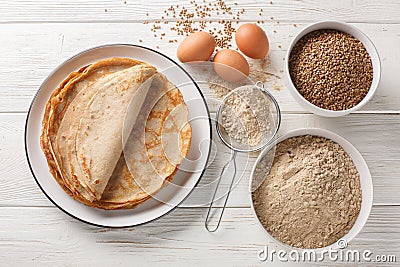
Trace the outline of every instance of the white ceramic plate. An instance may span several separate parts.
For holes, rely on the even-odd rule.
[[[362,200],[360,212],[353,226],[347,234],[340,239],[342,243],[337,242],[326,247],[315,249],[318,252],[329,248],[334,249],[342,248],[346,247],[348,242],[354,238],[361,230],[365,224],[369,216],[372,207],[373,197],[373,186],[370,172],[368,166],[360,153],[352,144],[342,137],[330,131],[317,128],[305,128],[303,129],[299,129],[289,132],[277,139],[277,143],[292,137],[306,135],[311,135],[323,137],[330,139],[339,144],[348,154],[352,159],[360,175],[360,182],[362,193]],[[253,213],[262,228],[268,236],[278,244],[285,248],[292,249],[298,249],[284,244],[272,237],[262,225],[257,216],[254,208],[253,201],[251,202]],[[262,151],[257,159],[252,171],[251,176],[252,178],[255,168],[255,167],[272,146],[268,146]],[[252,179],[250,179],[249,193],[251,191],[251,183]]]
[[[108,227],[125,227],[139,225],[156,219],[171,211],[187,197],[198,183],[204,171],[210,151],[211,143],[211,124],[208,109],[202,93],[197,85],[187,72],[171,59],[156,51],[140,46],[119,44],[115,45],[107,45],[93,48],[80,53],[67,60],[55,69],[42,84],[32,103],[27,117],[25,129],[25,146],[27,159],[34,178],[41,189],[52,202],[63,211],[73,217],[90,224]],[[195,172],[178,171],[174,178],[174,186],[165,186],[154,198],[166,201],[162,202],[151,199],[134,209],[107,211],[86,206],[73,199],[62,190],[49,171],[46,159],[40,147],[41,126],[45,105],[51,93],[68,74],[96,61],[110,57],[129,57],[144,61],[156,66],[159,71],[164,73],[171,82],[178,86],[181,91],[189,110],[189,118],[191,122],[193,133],[191,145],[188,158],[192,159],[189,166],[183,169],[195,169]]]

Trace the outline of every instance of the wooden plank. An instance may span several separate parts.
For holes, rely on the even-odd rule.
[[[0,22],[69,22],[74,21],[83,22],[124,21],[135,22],[147,19],[160,19],[164,15],[163,11],[171,5],[186,6],[189,11],[193,11],[193,6],[187,1],[163,1],[157,0],[140,2],[140,4],[131,0],[114,0],[110,1],[104,0],[91,0],[87,1],[69,0],[50,1],[46,0],[27,0],[25,1],[1,1],[0,6],[2,13]],[[332,2],[320,0],[305,0],[301,1],[289,0],[270,1],[252,0],[245,1],[226,1],[227,5],[231,6],[234,12],[243,8],[245,12],[240,18],[244,20],[252,20],[262,18],[267,19],[271,16],[280,21],[294,20],[299,21],[310,21],[330,19],[338,19],[353,22],[385,23],[400,22],[399,16],[399,2],[395,0],[387,0],[383,3],[371,0],[361,1],[347,1],[343,0]],[[214,13],[212,17],[229,19],[233,17]],[[263,9],[262,16],[258,15],[261,7]],[[234,2],[240,3],[234,6]],[[203,3],[199,0],[195,2]]]
[[[36,90],[51,70],[70,56],[87,48],[107,43],[134,43],[154,48],[174,58],[176,45],[168,43],[168,38],[179,39],[167,29],[165,38],[161,41],[150,34],[149,26],[140,22],[161,18],[163,10],[171,4],[181,5],[182,1],[169,1],[153,0],[138,4],[132,0],[90,0],[86,1],[68,0],[53,1],[43,0],[26,0],[22,1],[0,1],[0,32],[2,39],[0,46],[4,55],[0,68],[0,177],[0,266],[24,266],[28,265],[51,266],[75,265],[92,266],[126,265],[130,263],[138,265],[172,265],[249,266],[260,265],[256,253],[266,245],[272,248],[277,248],[265,235],[258,225],[249,207],[250,201],[248,191],[249,170],[245,169],[246,155],[240,155],[240,171],[243,177],[232,193],[220,230],[213,235],[204,230],[205,209],[197,207],[211,199],[212,188],[204,186],[214,181],[230,152],[216,139],[216,147],[219,155],[206,172],[200,184],[183,206],[157,221],[131,229],[109,230],[86,225],[64,214],[51,204],[36,185],[29,170],[24,156],[23,131],[26,112]],[[273,91],[284,113],[280,134],[292,129],[308,126],[331,129],[346,138],[358,148],[365,158],[371,170],[374,186],[374,206],[368,222],[361,232],[350,244],[350,249],[370,249],[375,254],[396,255],[398,262],[400,255],[400,202],[397,196],[400,188],[400,160],[398,156],[400,151],[399,121],[400,105],[398,65],[400,58],[400,15],[400,2],[395,0],[376,1],[370,0],[362,1],[282,0],[277,1],[244,0],[236,8],[246,8],[246,13],[241,17],[243,21],[259,21],[259,9],[263,7],[263,16],[267,22],[261,26],[266,30],[271,42],[270,63],[266,70],[275,75],[268,84],[268,88],[281,88]],[[376,45],[382,60],[382,79],[377,94],[370,103],[357,114],[335,119],[327,119],[307,114],[290,96],[282,70],[285,53],[290,41],[299,29],[308,23],[326,19],[336,19],[354,23],[370,37]],[[204,87],[204,91],[209,101],[211,111],[215,112],[217,106],[211,91]],[[256,153],[249,157],[249,167],[255,161]],[[227,187],[228,180],[223,180],[223,186]],[[323,263],[335,266],[341,263]]]
[[[283,116],[282,126],[279,134],[283,134],[289,130],[305,127],[318,127],[330,129],[347,139],[361,152],[370,168],[374,185],[374,204],[400,204],[398,193],[400,189],[400,160],[398,156],[400,152],[400,133],[399,115],[371,114],[355,114],[336,119],[321,118],[313,115],[303,115],[287,114]],[[0,114],[0,185],[0,206],[52,206],[37,186],[30,172],[25,159],[23,134],[25,119],[25,114]],[[198,187],[185,202],[183,206],[194,207],[208,203],[214,188],[215,182],[223,165],[230,158],[230,152],[218,139],[213,128],[214,140],[216,144],[217,156],[206,171]],[[248,182],[251,168],[258,153],[252,153],[249,159],[247,154],[240,153],[238,159],[238,174],[242,176],[240,182],[236,185],[229,202],[230,207],[250,207],[250,200],[248,190]],[[222,182],[223,189],[228,188],[230,170]]]
[[[222,263],[226,266],[253,266],[261,263],[257,258],[257,253],[266,246],[270,249],[280,249],[265,234],[262,229],[257,223],[250,208],[227,209],[220,228],[216,233],[208,233],[204,227],[205,209],[179,208],[157,221],[130,229],[104,229],[90,226],[71,218],[55,208],[0,208],[0,264],[11,263],[15,265],[23,265],[30,264],[42,266],[74,265],[85,266],[106,266],[133,262],[139,266],[151,264],[160,265],[198,265],[218,266]],[[370,217],[360,234],[349,243],[348,249],[371,250],[374,256],[379,254],[394,255],[399,259],[400,229],[400,206],[375,206],[372,210]],[[280,266],[278,261],[273,261],[276,265]]]
[[[53,24],[5,24],[0,27],[0,33],[3,39],[8,41],[1,43],[5,56],[0,67],[0,79],[4,82],[0,83],[0,112],[19,112],[27,110],[34,94],[51,70],[66,59],[83,50],[91,47],[109,43],[131,43],[143,45],[158,50],[175,59],[176,44],[171,44],[166,40],[177,37],[166,29],[167,34],[162,41],[150,35],[149,25],[130,23],[117,23],[95,24],[91,23]],[[400,77],[397,73],[397,69],[400,58],[400,37],[398,33],[400,29],[400,24],[391,25],[387,24],[354,24],[369,35],[376,45],[382,59],[382,78],[378,91],[372,100],[359,112],[400,112],[400,96],[398,92],[398,84],[400,84]],[[292,97],[286,87],[287,82],[285,73],[283,73],[285,52],[292,38],[306,24],[299,24],[295,28],[291,22],[277,25],[270,23],[262,25],[270,37],[271,44],[270,61],[264,70],[272,74],[264,78],[269,80],[266,85],[277,99],[283,111],[289,113],[297,112],[304,113],[304,109],[300,107]],[[205,85],[201,87],[209,102],[211,111],[217,111],[214,92]],[[254,62],[253,70],[257,69],[256,62]]]
[[[59,56],[60,54],[62,36],[60,31],[52,31],[48,28],[41,31],[39,25],[33,28],[30,26],[20,25],[16,26],[2,25],[0,28],[2,38],[1,49],[6,55],[3,59],[4,64],[0,67],[0,79],[3,81],[0,86],[0,112],[15,111],[27,111],[32,98],[42,82],[51,71],[61,60]],[[49,60],[55,62],[49,65]]]

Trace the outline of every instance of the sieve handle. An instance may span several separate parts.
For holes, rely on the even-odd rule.
[[[236,156],[237,152],[233,150],[233,154],[230,160],[224,165],[218,178],[218,181],[208,210],[205,222],[205,228],[210,232],[214,232],[218,229],[222,219],[223,214],[225,210],[230,193],[232,189],[236,174],[237,170],[236,163]],[[210,220],[209,219],[211,211],[213,208],[214,203],[216,195],[217,192],[222,178],[224,174],[231,162],[233,162],[234,170],[234,172],[232,176],[231,181],[228,192],[227,192],[222,210],[219,216],[219,218],[217,224],[212,230],[209,225]]]

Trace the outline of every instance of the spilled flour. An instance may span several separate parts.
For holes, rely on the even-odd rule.
[[[249,59],[250,72],[248,78],[236,83],[230,83],[224,80],[217,75],[212,75],[207,78],[208,86],[212,91],[212,92],[217,99],[221,99],[224,97],[234,88],[248,84],[253,84],[259,81],[263,82],[265,87],[271,89],[280,90],[284,87],[278,70],[272,66],[271,60],[269,56],[262,59],[253,60],[255,59]]]
[[[339,144],[325,138],[307,135],[287,139],[277,144],[273,165],[265,180],[252,196],[256,213],[262,224],[271,235],[282,243],[299,248],[317,248],[327,246],[334,243],[345,235],[354,224],[360,211],[362,195],[359,178],[359,174],[352,160]],[[262,171],[257,174],[262,176]]]

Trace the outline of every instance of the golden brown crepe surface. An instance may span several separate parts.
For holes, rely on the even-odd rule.
[[[123,58],[112,58],[99,61],[69,75],[52,94],[46,106],[45,113],[42,125],[41,145],[48,162],[50,171],[65,192],[77,200],[87,205],[105,209],[131,208],[147,200],[164,185],[166,181],[171,181],[177,170],[178,164],[171,166],[168,162],[164,162],[165,168],[160,173],[165,176],[160,178],[163,182],[156,182],[156,186],[149,191],[145,188],[139,187],[137,181],[141,182],[146,177],[132,177],[132,168],[135,164],[129,164],[131,170],[130,172],[122,152],[117,160],[116,165],[101,196],[101,199],[97,200],[95,194],[77,177],[68,173],[62,168],[63,163],[55,148],[55,140],[65,115],[78,94],[88,88],[76,86],[83,80],[93,83],[106,72],[110,74],[129,68],[140,66],[138,71],[143,68],[151,69],[152,67],[146,63],[131,59]],[[160,138],[149,138],[147,132],[153,132],[150,128],[160,124],[158,116],[164,111],[164,121],[161,121],[161,127],[167,121],[182,121],[182,117],[178,120],[169,118],[172,110],[182,104],[185,108],[183,114],[183,121],[187,121],[187,110],[180,92],[175,86],[168,84],[169,90],[156,104],[151,112],[146,124],[146,134],[142,137],[146,140],[145,150],[146,155],[150,146],[154,147],[161,145]],[[180,142],[179,150],[182,160],[190,148],[191,132],[190,123],[186,123],[179,131]],[[153,169],[156,164],[150,160]]]

